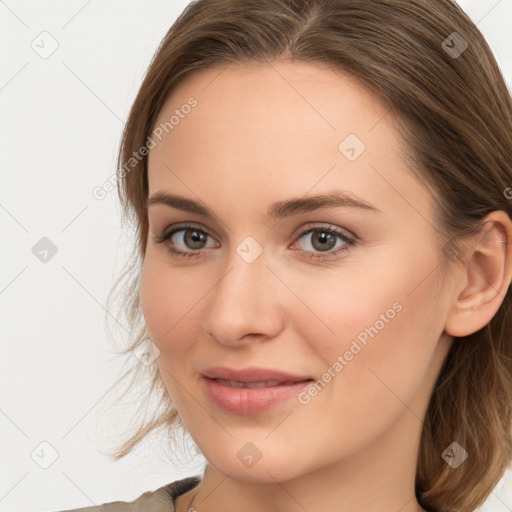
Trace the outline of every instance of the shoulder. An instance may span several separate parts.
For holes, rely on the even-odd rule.
[[[106,503],[96,506],[94,505],[90,507],[73,509],[58,512],[175,512],[174,501],[178,496],[187,492],[198,485],[200,481],[200,477],[194,476],[172,482],[152,491],[147,491],[131,502],[119,501]]]

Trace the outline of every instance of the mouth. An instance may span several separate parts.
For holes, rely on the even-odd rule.
[[[313,382],[313,378],[306,376],[295,375],[270,369],[258,368],[249,368],[238,370],[222,367],[206,369],[202,374],[205,394],[214,405],[223,411],[239,415],[251,415],[260,414],[285,403],[295,396],[306,386]]]

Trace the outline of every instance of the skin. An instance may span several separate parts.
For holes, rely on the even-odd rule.
[[[415,499],[414,483],[422,423],[437,375],[455,337],[470,334],[489,322],[501,303],[512,273],[509,245],[512,231],[510,219],[502,212],[491,213],[485,236],[469,240],[466,254],[443,284],[440,271],[439,230],[434,224],[432,196],[400,157],[401,142],[385,106],[353,78],[319,64],[277,61],[267,65],[233,66],[196,71],[175,89],[161,110],[156,124],[164,122],[192,96],[199,102],[149,153],[149,196],[162,191],[197,200],[215,212],[212,219],[159,204],[148,207],[149,235],[142,275],[143,312],[151,338],[160,351],[157,363],[168,391],[188,431],[208,461],[201,486],[177,498],[177,512],[185,512],[198,488],[193,507],[200,512],[263,511],[410,512],[423,510]],[[262,414],[244,416],[222,411],[206,396],[199,373],[209,366],[265,366],[319,379],[365,328],[371,326],[396,303],[402,308],[307,405],[294,398]],[[326,193],[341,189],[374,205],[380,212],[345,206],[319,209],[277,220],[267,218],[267,210],[274,201]],[[358,243],[332,255],[344,242],[338,237],[330,255],[314,245],[314,234],[301,234],[309,222],[319,231],[330,226],[358,239]],[[186,245],[183,230],[163,244],[155,239],[181,222],[190,222],[208,235],[202,247]],[[352,162],[337,148],[348,134],[356,134],[367,148]],[[251,264],[240,257],[235,248],[249,235],[264,249]],[[263,456],[250,468],[241,463],[236,453],[250,441]],[[170,254],[169,246],[198,254],[189,258]],[[326,258],[310,259],[312,253]]]

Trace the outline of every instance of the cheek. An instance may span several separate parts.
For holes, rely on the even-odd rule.
[[[158,267],[151,257],[148,249],[142,270],[141,283],[141,298],[142,308],[146,325],[152,340],[162,350],[162,341],[165,336],[165,332],[173,325],[173,309],[171,305],[175,300],[172,286],[170,286],[165,273],[158,271]]]
[[[361,250],[353,261],[339,271],[326,274],[320,281],[303,280],[301,292],[329,330],[324,329],[327,350],[349,350],[353,340],[357,339],[362,346],[368,347],[373,340],[381,340],[378,345],[390,350],[419,346],[414,342],[429,337],[425,329],[432,329],[433,321],[439,323],[440,318],[435,316],[437,310],[436,295],[439,285],[435,271],[437,256],[434,245],[425,242],[405,243],[411,238],[404,235],[389,242],[378,250]]]
[[[359,351],[348,361],[335,379],[332,393],[326,396],[326,408],[333,412],[333,420],[346,434],[348,438],[357,439],[362,443],[368,442],[388,429],[403,414],[407,425],[415,427],[423,414],[422,398],[427,395],[429,370],[434,358],[439,336],[432,327],[428,325],[426,312],[417,301],[401,298],[402,309],[384,326],[372,317],[362,332],[368,335],[365,344],[353,338],[360,347]],[[385,311],[377,308],[378,313]]]
[[[157,346],[160,352],[157,362],[162,380],[173,403],[179,411],[186,411],[189,398],[187,394],[183,392],[183,383],[188,377],[191,354],[193,344],[189,341],[196,337],[191,329],[197,328],[198,322],[193,320],[194,314],[194,306],[207,291],[201,287],[201,280],[197,280],[195,286],[190,286],[190,278],[180,278],[180,271],[169,267],[160,255],[154,255],[148,249],[141,276],[141,296],[142,308],[146,325],[152,342]]]
[[[152,340],[161,351],[161,355],[164,359],[172,346],[173,352],[179,353],[185,343],[178,343],[184,338],[181,334],[191,328],[194,307],[206,291],[201,279],[194,280],[194,286],[190,286],[191,277],[180,277],[180,270],[171,268],[165,262],[159,254],[154,256],[148,248],[141,276],[141,295],[142,307],[145,321]]]
[[[336,421],[344,424],[348,430],[356,425],[366,424],[370,428],[378,428],[377,415],[383,423],[390,420],[410,402],[421,387],[433,359],[442,329],[442,316],[436,303],[437,284],[433,273],[423,280],[418,277],[426,275],[432,270],[432,259],[425,256],[425,260],[401,258],[396,257],[378,267],[367,265],[368,271],[363,274],[355,269],[325,280],[304,280],[301,285],[301,291],[312,311],[318,312],[319,319],[310,314],[302,316],[298,326],[302,339],[307,340],[312,356],[320,359],[322,364],[318,394],[324,398],[312,398],[338,415]],[[347,423],[346,411],[351,411],[351,420]]]
[[[398,327],[404,335],[408,328],[421,334],[423,326],[430,323],[429,311],[432,307],[432,292],[427,288],[433,284],[431,279],[412,293],[414,277],[422,273],[409,262],[406,269],[405,263],[399,270],[392,270],[389,266],[385,266],[386,271],[373,269],[368,271],[352,268],[331,273],[312,279],[311,276],[303,277],[297,274],[286,276],[289,281],[296,283],[296,290],[304,305],[297,304],[294,311],[287,311],[294,319],[302,338],[310,342],[311,348],[330,359],[351,349],[355,340],[362,347],[370,347],[372,340],[386,340],[386,344],[390,349],[408,341],[402,337],[398,337]]]

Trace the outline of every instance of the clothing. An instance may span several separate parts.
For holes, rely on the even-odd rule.
[[[147,491],[131,502],[118,501],[106,503],[101,505],[67,510],[58,512],[175,512],[175,499],[182,494],[184,494],[199,484],[201,480],[198,476],[193,476],[172,482],[153,491]]]
[[[59,512],[176,512],[174,503],[176,498],[194,488],[201,482],[201,478],[197,476],[193,476],[172,482],[161,487],[153,491],[147,491],[131,502],[127,502],[117,501],[95,506],[58,511]],[[423,504],[423,508],[429,512],[438,512],[424,505]]]

